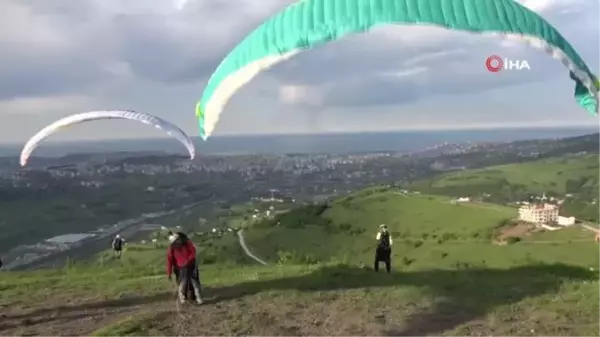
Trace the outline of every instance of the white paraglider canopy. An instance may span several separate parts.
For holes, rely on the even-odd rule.
[[[38,146],[40,142],[62,129],[74,125],[90,121],[109,119],[123,119],[137,121],[154,127],[161,130],[176,139],[184,145],[188,151],[191,159],[195,158],[195,148],[193,142],[185,132],[175,125],[161,118],[145,113],[123,110],[104,110],[102,111],[94,111],[79,113],[65,117],[43,128],[28,140],[23,149],[20,156],[20,165],[25,166],[32,153]]]

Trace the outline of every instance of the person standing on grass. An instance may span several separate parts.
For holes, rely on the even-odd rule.
[[[184,243],[188,239],[187,235],[181,232],[177,232],[175,235],[172,231],[167,232],[169,243],[172,245],[178,236]],[[196,301],[197,299],[195,295],[194,288],[191,282],[188,282],[188,285],[186,293],[186,300]],[[173,271],[174,275],[175,273],[175,278],[176,284],[179,284],[180,278],[180,272],[179,268],[176,263],[172,259]],[[192,277],[200,284],[197,262],[195,264],[195,271]]]
[[[121,234],[117,234],[113,240],[112,243],[112,247],[114,252],[114,256],[117,258],[120,258],[121,256],[123,247],[125,243],[125,240],[119,235]]]
[[[377,244],[376,252],[375,257],[374,269],[377,273],[379,270],[379,262],[385,262],[386,270],[389,274],[391,271],[391,247],[393,242],[390,233],[389,233],[385,224],[381,224],[380,229],[376,236]]]
[[[195,296],[196,303],[201,304],[203,303],[201,296],[201,288],[196,260],[196,248],[190,239],[182,233],[171,234],[170,239],[171,243],[167,251],[167,275],[170,281],[172,278],[173,269],[177,267],[178,273],[176,280],[178,287],[178,296],[181,303],[185,303],[187,298],[187,294],[189,287],[193,288],[193,292]]]

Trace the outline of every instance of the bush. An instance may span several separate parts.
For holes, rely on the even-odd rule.
[[[278,260],[278,264],[316,264],[320,262],[313,256],[309,254],[301,254],[294,251],[281,251],[281,250],[277,252]]]
[[[413,246],[415,247],[413,248],[418,248],[423,245],[423,241],[416,241]]]
[[[442,236],[442,240],[445,241],[452,240],[456,240],[457,238],[456,234],[452,233],[444,233]]]
[[[347,223],[344,223],[339,225],[340,230],[347,232],[348,232],[352,229],[352,225]]]
[[[213,254],[208,254],[210,255],[201,255],[199,259],[200,264],[202,265],[206,265],[215,264],[217,261],[217,256]]]
[[[364,228],[354,228],[348,233],[351,235],[356,236],[364,234],[366,231],[366,229]]]
[[[506,242],[509,244],[512,244],[517,243],[521,241],[521,238],[519,237],[515,237],[511,236],[511,237],[506,238]]]
[[[411,264],[415,261],[415,259],[411,259],[405,256],[405,257],[402,258],[402,262],[405,266],[409,266]]]
[[[255,226],[260,227],[273,227],[277,225],[289,228],[303,228],[308,225],[314,225],[318,226],[329,227],[332,221],[321,216],[330,206],[327,204],[317,204],[315,205],[309,205],[291,210],[288,212],[280,215],[270,220],[263,221]],[[329,231],[335,232],[337,229],[329,229]]]

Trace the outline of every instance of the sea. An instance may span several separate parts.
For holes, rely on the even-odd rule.
[[[509,128],[477,130],[409,131],[366,133],[306,134],[278,135],[224,136],[214,136],[205,141],[199,138],[195,139],[197,153],[201,155],[269,154],[306,154],[327,153],[334,154],[372,152],[411,152],[444,143],[489,142],[507,142],[521,140],[571,137],[599,132],[597,127],[582,127],[560,128]],[[57,157],[75,153],[119,152],[121,151],[144,152],[186,153],[184,148],[176,140],[169,138],[156,138],[152,139],[103,140],[99,141],[55,142],[48,140],[36,150],[34,156]],[[0,144],[0,157],[17,156],[23,144]]]

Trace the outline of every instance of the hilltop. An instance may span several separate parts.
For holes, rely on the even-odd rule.
[[[599,287],[597,267],[599,263],[598,249],[590,234],[577,227],[558,232],[534,233],[517,242],[502,246],[493,243],[494,236],[512,224],[516,208],[483,203],[453,205],[450,198],[412,193],[405,194],[394,188],[374,187],[322,204],[301,206],[265,219],[248,220],[243,225],[246,242],[253,252],[271,264],[257,267],[253,260],[244,255],[233,232],[222,235],[193,234],[201,249],[203,282],[206,287],[207,303],[200,307],[178,308],[174,303],[174,290],[164,277],[164,237],[156,244],[134,244],[129,246],[122,261],[114,261],[106,254],[89,264],[70,264],[59,270],[5,273],[0,280],[1,302],[0,334],[187,335],[410,335],[433,334],[462,335],[598,335]],[[375,231],[380,223],[387,223],[395,240],[393,274],[375,274],[371,269]],[[246,216],[238,211],[237,218]]]

